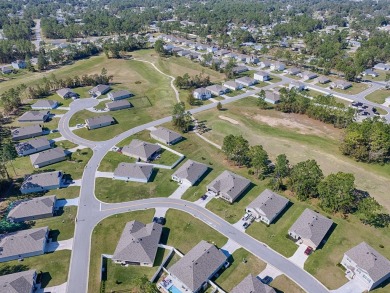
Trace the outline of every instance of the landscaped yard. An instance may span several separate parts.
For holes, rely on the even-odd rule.
[[[57,199],[71,199],[79,197],[80,187],[76,186],[70,186],[65,188],[53,190],[48,191],[45,195],[50,195],[52,194],[57,196]]]
[[[233,253],[230,261],[232,261],[231,265],[225,270],[222,273],[215,281],[225,292],[229,292],[239,283],[250,274],[257,275],[266,267],[266,263],[265,263],[244,249],[240,248]]]
[[[160,153],[160,157],[157,159],[153,161],[153,163],[163,165],[170,166],[177,161],[180,157],[172,152],[168,150],[162,148],[161,152]]]
[[[363,83],[357,83],[353,82],[352,85],[353,86],[349,88],[344,90],[343,89],[333,88],[334,91],[341,93],[353,95],[357,94],[367,89],[368,87],[368,85]]]
[[[8,262],[0,263],[0,270],[8,266],[14,267],[18,267],[22,271],[33,269],[38,272],[42,271],[43,273],[42,281],[41,286],[44,288],[59,285],[65,283],[67,279],[69,267],[71,251],[67,250],[63,250],[57,252],[26,258],[21,262],[17,260],[12,261]]]
[[[276,83],[282,81],[282,80],[279,76],[275,75],[270,75],[270,79],[269,81],[273,83]]]
[[[245,93],[245,91],[241,90],[235,90],[237,91],[232,91],[226,94],[226,96],[231,97],[232,97]]]
[[[99,165],[98,171],[112,172],[116,169],[119,164],[120,163],[124,162],[125,163],[135,163],[136,160],[133,158],[122,154],[118,152],[110,151],[105,155],[105,156]]]
[[[281,275],[274,279],[270,285],[274,288],[278,290],[277,292],[280,293],[280,292],[289,293],[302,293],[306,292],[295,283],[287,277],[285,275]]]
[[[387,100],[385,99],[390,97],[390,92],[389,90],[381,89],[383,90],[378,90],[366,96],[365,98],[370,101],[375,103],[382,104]]]

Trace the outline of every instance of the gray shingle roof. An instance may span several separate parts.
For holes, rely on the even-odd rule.
[[[308,71],[304,71],[302,74],[303,77],[307,77],[311,79],[316,78],[318,75],[315,73]]]
[[[16,138],[31,134],[35,134],[42,133],[42,128],[41,126],[37,124],[38,125],[32,125],[15,129],[11,131],[13,138]]]
[[[30,199],[25,201],[23,201],[16,205],[8,214],[7,219],[16,219],[28,217],[36,217],[41,215],[45,215],[53,212],[53,208],[56,201],[56,195],[51,195],[49,196],[39,197]]]
[[[109,123],[113,123],[114,121],[114,119],[109,115],[104,115],[96,117],[88,118],[85,120],[87,124],[91,127],[102,124]]]
[[[235,80],[236,82],[244,84],[250,84],[256,82],[256,80],[247,76],[245,76],[240,78],[239,78]]]
[[[176,132],[171,130],[164,127],[157,127],[156,130],[151,131],[151,135],[152,135],[161,139],[168,142],[168,143],[176,140],[180,138],[181,140],[182,136],[178,133]]]
[[[26,271],[0,276],[0,284],[1,292],[4,293],[28,293],[32,292],[34,286],[34,282],[36,277],[36,271],[34,270],[29,270],[27,271]]]
[[[144,179],[148,180],[153,169],[154,168],[150,165],[146,165],[130,163],[127,163],[121,162],[114,171],[114,176],[125,177],[129,177],[139,179]]]
[[[247,179],[232,172],[226,170],[222,173],[207,186],[208,189],[213,189],[217,191],[226,195],[233,201],[249,186],[251,182]]]
[[[137,221],[132,221],[127,223],[123,231],[114,253],[113,258],[115,260],[145,263],[153,263],[156,255],[162,232],[162,226],[157,223],[144,224]]]
[[[230,293],[276,293],[275,289],[263,283],[256,277],[251,274],[248,275],[248,276],[230,291]]]
[[[376,282],[385,276],[390,273],[390,261],[365,242],[363,242],[344,253],[352,260],[361,268],[367,272],[374,282]]]
[[[129,145],[123,147],[122,152],[123,153],[130,156],[138,158],[140,158],[145,161],[146,161],[155,153],[161,150],[161,148],[159,145],[146,142],[141,140],[135,139],[133,139],[130,143]]]
[[[58,103],[59,102],[52,100],[39,100],[31,106],[32,108],[36,107],[37,108],[54,108],[52,107]]]
[[[24,180],[21,186],[21,189],[27,189],[37,187],[47,187],[51,186],[56,185],[59,183],[59,178],[63,175],[62,171],[55,171],[51,172],[39,173],[35,174],[27,175]]]
[[[183,257],[168,270],[172,274],[193,291],[195,291],[199,289],[203,283],[209,280],[214,272],[223,265],[226,260],[226,256],[218,249],[214,245],[202,240]]]
[[[56,91],[56,92],[59,96],[63,97],[67,95],[68,94],[74,95],[75,93],[69,88],[63,88]]]
[[[192,183],[193,184],[207,171],[208,167],[208,166],[198,162],[190,160],[188,160],[172,175],[180,178],[185,179]]]
[[[96,86],[89,91],[92,92],[104,92],[110,89],[110,86],[108,85],[104,85],[100,84]]]
[[[227,80],[224,84],[225,86],[229,86],[235,88],[239,87],[240,86],[236,81],[230,80],[228,82]]]
[[[119,97],[128,96],[132,95],[130,91],[126,90],[118,90],[120,91],[112,92],[111,91],[110,96],[113,100],[114,99]]]
[[[49,161],[58,159],[62,158],[65,159],[66,157],[66,153],[64,149],[60,147],[59,147],[47,150],[37,153],[30,155],[30,158],[32,165],[39,165]]]
[[[288,231],[292,231],[298,235],[303,239],[309,239],[317,246],[319,245],[331,227],[333,223],[333,221],[320,214],[313,211],[307,208],[306,208],[299,218],[295,222]]]
[[[221,91],[224,92],[228,89],[227,88],[221,85],[217,84],[214,85],[212,85],[205,88],[214,94],[219,94]]]
[[[247,208],[258,210],[260,214],[264,214],[267,218],[271,220],[275,218],[285,207],[289,201],[288,199],[266,188],[258,197],[249,204]]]
[[[294,75],[299,73],[302,71],[298,68],[295,67],[287,69],[287,72],[290,74]]]
[[[280,94],[278,93],[273,92],[269,91],[265,91],[265,98],[267,99],[275,102],[280,101]]]
[[[50,143],[48,139],[44,138],[35,138],[30,140],[16,144],[15,147],[18,154],[22,154],[24,152],[29,150],[34,149],[40,148],[44,146],[50,146]]]
[[[319,77],[318,78],[318,82],[322,83],[326,83],[330,81],[331,80],[327,77],[325,76],[321,76]]]
[[[41,111],[29,111],[25,112],[22,116],[21,115],[18,119],[19,122],[28,121],[30,121],[43,122],[47,120],[48,116],[50,113],[50,111],[43,110]]]
[[[194,93],[197,93],[202,95],[206,94],[211,93],[210,91],[205,88],[201,87],[202,88],[198,88],[194,90]]]
[[[109,110],[114,109],[118,107],[129,107],[132,105],[126,100],[118,100],[110,102],[109,102],[105,104],[106,106]]]
[[[43,250],[45,245],[47,232],[48,232],[48,227],[43,227],[41,228],[29,229],[7,234],[7,235],[3,234],[1,235],[0,246],[0,259],[8,257],[21,255],[23,254],[35,252]]]

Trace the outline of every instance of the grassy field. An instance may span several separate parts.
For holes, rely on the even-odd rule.
[[[258,275],[266,267],[266,263],[265,263],[247,251],[242,248],[240,248],[233,253],[230,260],[231,264],[215,281],[224,291],[229,292],[249,274]],[[243,261],[245,258],[246,262]]]
[[[76,186],[71,186],[69,187],[55,190],[51,190],[46,193],[46,195],[50,195],[53,194],[57,196],[57,199],[71,199],[79,197],[80,187]]]
[[[378,90],[366,96],[365,98],[370,101],[376,103],[381,104],[385,103],[386,99],[386,98],[390,97],[390,91],[388,90]]]
[[[277,290],[278,293],[304,293],[305,291],[287,277],[285,275],[281,275],[276,278],[272,282],[270,285]]]
[[[113,172],[121,162],[130,163],[135,163],[135,159],[117,152],[109,151],[106,155],[101,162],[98,169],[100,171]]]
[[[275,83],[282,81],[282,80],[279,76],[275,75],[270,75],[270,82]]]
[[[349,88],[344,90],[342,89],[334,88],[333,90],[336,92],[353,95],[357,94],[367,89],[368,87],[368,85],[363,83],[357,83],[353,82],[352,85],[353,86]]]
[[[2,263],[0,263],[0,270],[7,266],[24,266],[22,270],[34,269],[38,272],[43,271],[42,283],[42,287],[49,287],[59,285],[64,283],[67,279],[71,252],[68,250],[65,250],[56,252],[33,257],[25,258],[22,263],[18,260]]]
[[[245,93],[245,91],[241,90],[235,90],[237,91],[232,91],[226,94],[226,96],[231,97],[232,97]]]

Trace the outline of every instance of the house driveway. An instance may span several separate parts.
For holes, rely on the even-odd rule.
[[[76,150],[80,150],[88,148],[89,147],[85,146],[79,145],[79,146],[66,150],[71,152],[73,152],[71,153],[78,151]]]
[[[44,288],[37,289],[37,290],[33,292],[38,293],[66,293],[67,283],[63,283],[63,284],[55,286]]]
[[[168,197],[170,198],[181,199],[182,195],[192,186],[190,185],[184,184],[180,184],[178,188]]]
[[[331,290],[330,292],[335,293],[360,293],[365,291],[365,289],[363,285],[357,280],[355,279],[353,279],[351,280],[339,288],[335,290]]]
[[[299,246],[297,250],[292,257],[289,258],[290,260],[298,266],[302,268],[304,268],[304,264],[308,257],[304,252],[308,246],[303,244],[299,244]]]
[[[66,140],[66,138],[62,136],[57,138],[51,139],[51,141],[55,142],[62,141]]]
[[[232,225],[234,226],[234,227],[241,231],[245,232],[246,229],[243,227],[244,222],[247,222],[241,219],[239,221]]]
[[[214,103],[218,103],[219,101],[213,98],[208,99]]]
[[[166,213],[169,208],[165,208],[157,207],[156,209],[155,207],[155,212],[154,217],[165,217]]]
[[[200,206],[204,207],[216,196],[210,192],[206,192],[207,197],[204,201],[202,198],[200,198],[196,201],[194,203]]]
[[[237,249],[241,248],[241,246],[232,240],[230,239],[229,238],[227,242],[222,248],[221,246],[221,251],[228,257],[234,253]]]
[[[113,176],[113,172],[106,172],[96,171],[95,177],[111,178],[112,180]]]
[[[267,264],[266,268],[261,272],[259,273],[258,277],[262,279],[263,279],[267,276],[271,277],[273,280],[277,277],[281,275],[282,275],[282,273],[274,267],[268,264]]]
[[[58,241],[50,242],[46,247],[46,252],[52,252],[62,250],[72,250],[73,242],[73,238],[70,239],[61,241],[56,242]]]
[[[61,199],[56,201],[55,206],[56,209],[61,208],[67,206],[78,206],[79,202],[79,197],[72,199]]]

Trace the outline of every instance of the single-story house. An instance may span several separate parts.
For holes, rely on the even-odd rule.
[[[55,195],[46,196],[33,198],[15,203],[12,204],[12,208],[7,216],[7,220],[11,222],[18,222],[31,221],[39,219],[51,217],[54,215],[56,199]]]
[[[284,72],[291,75],[297,75],[302,72],[301,71],[300,69],[296,67],[292,67],[292,68],[285,69]]]
[[[41,255],[45,253],[46,244],[49,232],[48,227],[42,227],[33,229],[23,230],[16,232],[5,234],[0,235],[0,248],[1,246],[0,262],[4,262],[26,258]]]
[[[253,217],[254,217],[256,221],[261,221],[267,224],[271,224],[276,217],[288,206],[289,200],[286,198],[268,189],[266,189],[254,200],[246,207],[246,212],[251,213]]]
[[[19,156],[25,156],[29,155],[46,150],[51,148],[51,144],[49,140],[45,138],[33,138],[33,139],[23,142],[19,143],[15,145],[16,152],[17,152]]]
[[[270,69],[272,70],[279,71],[283,71],[285,68],[285,64],[281,62],[277,61],[275,62],[274,62],[270,65]]]
[[[185,56],[185,57],[191,60],[198,59],[200,55],[201,54],[199,54],[195,52],[189,52],[191,53]]]
[[[178,133],[167,128],[163,127],[157,127],[156,129],[151,131],[150,134],[150,135],[152,138],[161,142],[168,145],[172,145],[178,142],[184,138]]]
[[[248,76],[244,76],[242,77],[241,77],[237,79],[235,79],[236,82],[241,84],[245,86],[252,86],[256,84],[257,82],[257,80],[249,77]]]
[[[173,53],[177,53],[176,54],[183,50],[183,49],[179,47],[175,47],[171,49],[172,54]]]
[[[163,45],[164,50],[169,52],[173,50],[172,49],[175,47],[171,44],[167,44]]]
[[[315,73],[309,71],[306,71],[296,74],[301,77],[305,80],[310,80],[316,78],[318,75]]]
[[[275,104],[279,103],[281,99],[280,97],[280,93],[272,91],[265,91],[265,96],[264,100],[269,103],[274,104]]]
[[[130,108],[132,107],[132,104],[126,100],[114,100],[116,101],[109,102],[105,104],[107,109],[110,111],[115,111],[123,109]]]
[[[375,65],[374,68],[374,69],[388,71],[390,70],[390,66],[389,64],[379,63]]]
[[[206,87],[206,90],[210,91],[213,95],[218,96],[225,94],[230,90],[224,86],[218,84],[214,84],[216,85],[213,85]]]
[[[109,85],[107,85],[100,84],[96,86],[89,91],[89,94],[96,96],[104,95],[105,94],[112,89],[111,88]]]
[[[54,100],[38,100],[37,102],[32,105],[31,106],[32,109],[35,110],[56,109],[59,105],[58,102]]]
[[[353,86],[352,85],[351,83],[344,80],[337,80],[333,82],[332,81],[331,85],[333,88],[337,88],[342,89],[344,90],[349,88]]]
[[[13,61],[11,65],[12,65],[13,68],[18,70],[19,69],[25,69],[26,67],[26,62],[23,60],[15,60],[17,61]]]
[[[207,191],[213,192],[217,196],[229,202],[229,203],[233,203],[238,197],[244,193],[246,189],[251,185],[251,181],[247,179],[232,172],[226,170],[222,173],[207,186]]]
[[[259,81],[266,81],[270,80],[270,76],[269,73],[263,71],[259,71],[254,73],[254,79],[258,80]]]
[[[177,54],[178,56],[182,56],[183,57],[190,54],[191,52],[187,50],[181,50],[183,51],[179,51]]]
[[[259,64],[260,68],[267,68],[271,66],[272,64],[273,63],[269,60],[261,60]]]
[[[168,270],[171,277],[181,283],[185,292],[191,292],[195,293],[200,292],[206,288],[209,280],[223,267],[227,259],[224,253],[215,246],[203,240],[193,248],[179,260]]]
[[[320,76],[319,78],[318,76],[318,80],[317,78],[318,83],[323,84],[329,83],[331,81],[328,77],[324,76]]]
[[[298,91],[302,91],[306,88],[305,84],[299,81],[291,81],[289,84],[289,90],[294,89]]]
[[[226,55],[230,53],[230,51],[226,49],[222,49],[218,51],[217,50],[216,55],[221,57]]]
[[[212,47],[207,47],[207,52],[212,53],[219,51],[218,50],[218,48],[214,46],[210,46]]]
[[[43,135],[42,127],[41,126],[37,124],[38,125],[32,125],[24,127],[22,127],[11,130],[12,139],[13,141],[17,141],[29,138],[31,138]]]
[[[378,73],[371,69],[368,69],[362,72],[362,76],[368,76],[366,75],[373,77],[378,77],[379,75]]]
[[[151,165],[139,164],[131,163],[127,163],[121,162],[114,171],[113,178],[113,179],[138,182],[147,183],[153,171],[153,166]]]
[[[237,67],[233,67],[232,70],[233,73],[236,74],[242,73],[248,71],[248,68],[245,66],[235,66]]]
[[[35,292],[36,288],[36,284],[37,274],[35,270],[27,270],[29,271],[24,271],[0,276],[0,287],[4,292],[11,293],[31,293]]]
[[[27,175],[24,180],[20,188],[21,193],[23,194],[41,192],[49,190],[58,189],[62,186],[63,176],[64,175],[62,171],[53,171],[51,172],[39,173],[35,174]]]
[[[107,115],[103,115],[103,116],[94,117],[86,119],[85,120],[86,125],[89,130],[95,129],[107,126],[112,125],[116,122],[115,121],[111,116]]]
[[[250,56],[246,56],[244,62],[248,64],[257,64],[261,61],[260,60],[257,56],[252,55]]]
[[[135,265],[153,267],[162,233],[162,225],[153,222],[146,225],[138,221],[131,221],[126,224],[113,255],[112,260],[116,263],[127,265]]]
[[[128,98],[132,96],[133,96],[133,94],[127,90],[119,90],[121,91],[111,92],[107,95],[112,101],[124,99]]]
[[[223,86],[224,86],[229,89],[233,91],[239,90],[243,88],[243,85],[235,81],[232,80],[224,82]]]
[[[205,88],[201,87],[202,88],[198,88],[193,91],[193,95],[195,99],[204,100],[210,99],[211,97],[212,96],[210,91]]]
[[[363,242],[345,252],[341,264],[346,268],[346,276],[350,279],[358,280],[360,284],[362,284],[367,291],[370,291],[378,286],[390,278],[390,261],[365,242]]]
[[[66,99],[71,98],[76,99],[78,98],[78,94],[72,91],[72,90],[68,88],[65,88],[61,89],[56,91],[56,92],[61,98]]]
[[[161,147],[159,145],[146,142],[141,140],[135,139],[133,139],[130,143],[129,145],[123,147],[122,150],[122,154],[132,157],[138,160],[141,160],[146,162],[151,160],[161,151]]]
[[[275,289],[265,284],[257,277],[251,274],[249,274],[249,275],[230,291],[230,293],[276,293]]]
[[[18,119],[19,122],[45,122],[49,119],[50,115],[50,111],[46,110],[41,110],[43,111],[29,111],[25,112],[22,116],[21,115]]]
[[[189,160],[187,160],[172,176],[172,180],[173,180],[181,184],[191,185],[191,186],[198,182],[203,175],[207,172],[208,168],[206,165],[195,161]]]
[[[333,224],[333,221],[320,214],[309,209],[305,209],[301,215],[294,223],[288,231],[288,235],[294,239],[300,241],[304,244],[311,247],[315,250],[321,243],[329,231]]]
[[[46,166],[63,161],[67,159],[67,154],[63,148],[59,147],[51,149],[50,149],[37,153],[30,155],[30,159],[32,164],[35,168],[40,168]]]
[[[2,66],[1,69],[2,74],[9,74],[13,72],[13,68],[9,66]]]

